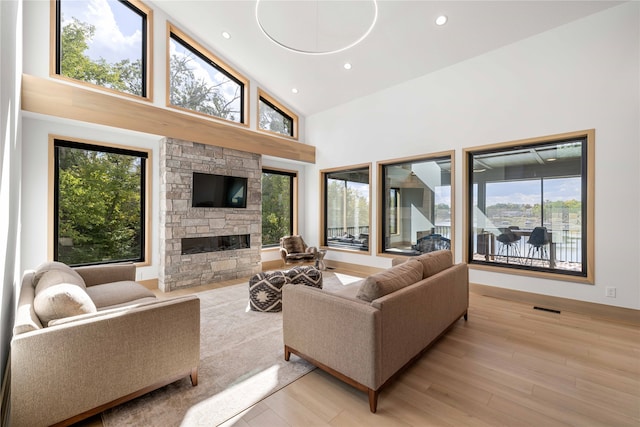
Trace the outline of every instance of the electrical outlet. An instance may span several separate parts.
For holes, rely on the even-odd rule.
[[[606,287],[606,297],[615,298],[616,298],[616,288],[614,287]]]

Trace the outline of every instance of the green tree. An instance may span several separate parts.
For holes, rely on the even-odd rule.
[[[192,63],[195,57],[189,51],[184,55],[172,54],[170,58],[170,101],[171,105],[177,106],[210,115],[236,121],[240,111],[235,107],[240,96],[241,87],[237,84],[233,97],[225,97],[222,91],[223,86],[229,83],[230,79],[226,78],[218,84],[211,84],[203,78],[197,79],[194,73]]]
[[[368,197],[360,194],[354,186],[350,185],[350,181],[338,179],[329,179],[327,183],[327,229],[341,229],[340,235],[346,233],[351,226],[356,234],[359,227],[369,227],[369,202]]]
[[[292,133],[293,121],[267,104],[261,101],[260,103],[259,120],[259,128],[290,136]]]
[[[141,159],[135,156],[65,147],[58,147],[58,260],[72,265],[77,264],[130,259],[139,259],[141,252],[142,237],[141,220],[142,213],[141,198]]]
[[[271,245],[278,244],[280,238],[290,234],[292,230],[291,217],[291,194],[290,187],[292,178],[286,175],[271,173],[262,173],[262,245]]]
[[[112,89],[142,96],[142,65],[140,59],[133,62],[126,59],[110,65],[105,59],[101,58],[94,60],[87,55],[88,44],[92,39],[95,33],[95,27],[74,17],[71,23],[62,28],[60,44],[60,73],[67,77]]]

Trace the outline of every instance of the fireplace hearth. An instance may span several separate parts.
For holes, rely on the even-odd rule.
[[[250,234],[244,234],[242,235],[210,236],[206,237],[188,238],[182,238],[181,243],[181,254],[186,255],[211,252],[245,249],[250,248]]]

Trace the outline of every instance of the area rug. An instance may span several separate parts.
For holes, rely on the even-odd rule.
[[[265,313],[250,311],[248,305],[248,283],[197,293],[201,301],[201,355],[198,378],[198,386],[192,388],[188,377],[104,412],[102,418],[105,427],[138,426],[216,426],[231,418],[314,369],[312,365],[292,354],[288,363],[283,358],[282,313]],[[323,287],[329,290],[338,289],[362,279],[356,277],[327,271],[323,275]]]

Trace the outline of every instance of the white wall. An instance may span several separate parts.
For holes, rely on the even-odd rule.
[[[16,253],[19,247],[20,231],[19,219],[20,211],[21,138],[20,133],[20,83],[22,64],[21,34],[22,30],[22,1],[1,1],[0,6],[0,52],[2,56],[0,63],[0,230],[0,346],[0,378],[4,375],[11,340],[17,286],[20,280],[20,260]]]
[[[307,193],[317,192],[320,169],[371,162],[373,166],[373,183],[377,182],[375,161],[456,149],[455,199],[456,259],[462,261],[462,148],[592,128],[596,128],[595,197],[595,286],[473,270],[469,273],[472,282],[525,291],[631,308],[640,308],[640,195],[638,189],[640,182],[640,2],[630,2],[489,53],[307,118],[307,142],[317,147],[317,164],[308,171],[306,185]],[[331,251],[327,259],[384,267],[391,265],[388,258]],[[319,198],[307,197],[307,225],[319,224]],[[605,286],[617,286],[617,299],[605,298]],[[317,227],[311,226],[304,231],[309,239],[319,239]],[[373,227],[371,242],[377,241],[377,230]],[[371,224],[378,223],[374,208]],[[374,185],[373,207],[378,202]]]

